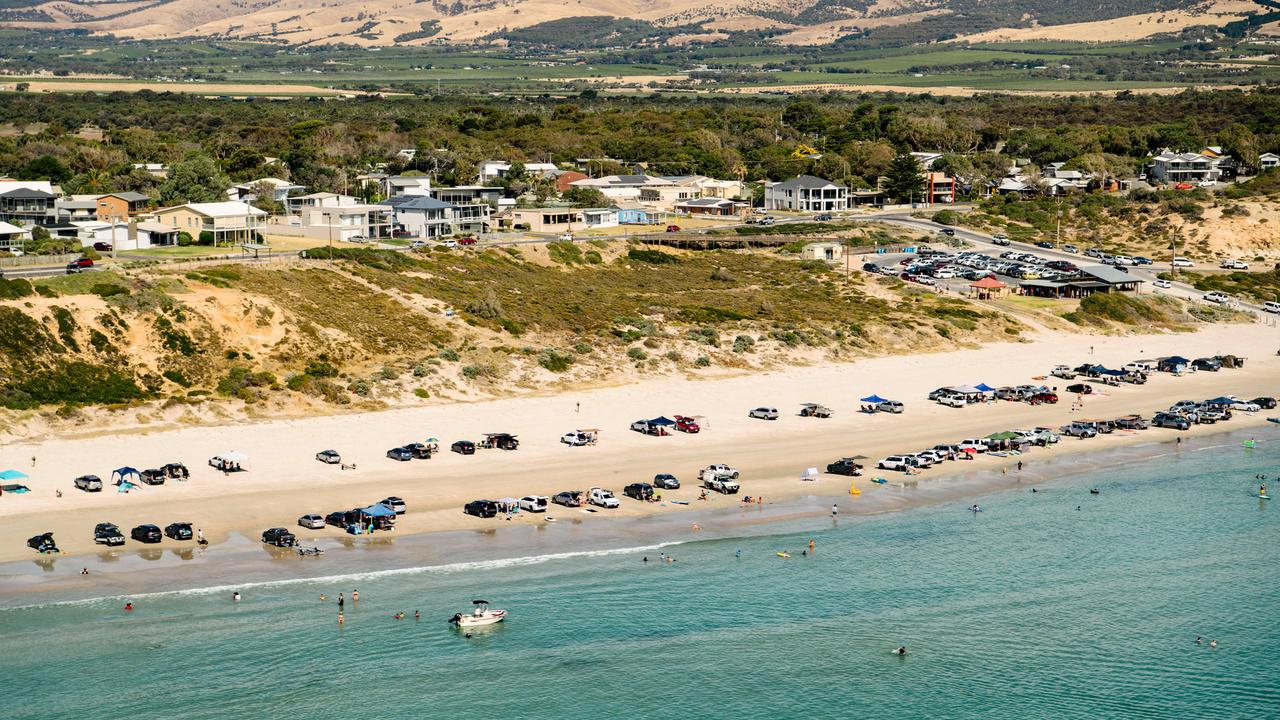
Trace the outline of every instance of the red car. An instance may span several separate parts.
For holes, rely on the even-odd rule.
[[[679,232],[681,231],[681,227],[677,225],[670,225],[666,227],[666,232],[670,233]]]
[[[1034,395],[1029,398],[1030,405],[1047,404],[1056,404],[1059,400],[1057,394],[1052,392],[1042,392]]]
[[[66,273],[71,274],[78,273],[93,266],[94,262],[92,259],[83,257],[73,261],[66,266]]]
[[[462,246],[475,245],[477,241],[475,237],[469,236],[457,238],[457,243]]]
[[[676,423],[675,428],[681,432],[690,433],[699,433],[700,427],[695,420],[687,416],[675,415],[674,419]]]

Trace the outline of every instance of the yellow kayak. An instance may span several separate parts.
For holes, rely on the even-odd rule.
[[[792,556],[787,552],[784,551],[780,551],[776,553],[777,556],[783,558],[789,558]]]

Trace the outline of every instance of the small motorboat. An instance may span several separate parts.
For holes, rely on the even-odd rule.
[[[502,622],[508,614],[506,610],[488,610],[488,600],[473,600],[474,609],[470,614],[456,613],[448,622],[461,627],[472,627],[490,625]]]
[[[1096,495],[1100,494],[1100,490],[1096,488],[1094,488],[1089,491],[1090,493],[1091,494]]]

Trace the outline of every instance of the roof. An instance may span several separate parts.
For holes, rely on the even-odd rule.
[[[426,176],[390,176],[385,178],[388,184],[393,185],[399,185],[408,186],[421,185],[425,183],[429,186],[430,178]]]
[[[698,198],[677,203],[677,206],[712,207],[724,205],[735,205],[734,201],[726,199],[712,198]]]
[[[985,289],[997,289],[1006,287],[1006,285],[998,280],[991,276],[986,276],[974,282],[970,283],[970,287]]]
[[[163,223],[148,221],[143,221],[136,224],[137,229],[150,233],[164,234],[171,233],[175,233],[179,232],[179,228],[170,226]]]
[[[844,185],[813,176],[809,175],[801,175],[786,181],[780,182],[774,185],[775,188],[790,189],[798,189],[803,188],[812,189],[830,187],[844,188]]]
[[[0,197],[15,198],[42,198],[51,199],[57,197],[52,193],[37,189],[22,187],[17,187],[1,193]]]
[[[675,184],[669,180],[662,178],[644,175],[633,175],[614,175],[597,178],[590,178],[572,181],[571,185],[581,187],[627,187],[650,186],[667,186]]]
[[[61,209],[85,209],[96,210],[97,206],[97,200],[69,200],[60,202],[57,206]]]
[[[222,202],[202,203],[191,203],[161,210],[156,212],[164,212],[184,208],[209,217],[233,217],[253,215],[267,215],[268,213],[247,203],[236,201],[226,201]]]
[[[1101,265],[1094,265],[1081,268],[1080,271],[1097,279],[1108,284],[1137,283],[1143,282],[1142,280],[1130,274],[1109,266]]]
[[[150,196],[139,192],[129,191],[119,192],[107,193],[101,197],[115,197],[126,201],[127,202],[135,202],[150,201]]]
[[[408,199],[394,203],[392,206],[399,210],[440,210],[453,208],[454,206],[450,204],[429,196],[421,196],[416,195],[407,197]]]
[[[300,188],[304,187],[279,178],[262,178],[234,186],[241,189],[254,189],[259,185],[264,183],[277,189],[292,188]]]
[[[11,224],[7,222],[0,221],[0,235],[7,235],[20,234],[26,232],[25,229]]]

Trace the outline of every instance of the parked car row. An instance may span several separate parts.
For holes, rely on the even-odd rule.
[[[122,482],[131,482],[135,479],[142,483],[153,486],[162,485],[169,479],[186,480],[190,475],[189,471],[183,463],[168,463],[160,468],[149,469],[138,471],[132,468],[122,468],[111,474],[118,484]],[[73,478],[73,487],[84,492],[100,492],[103,488],[104,484],[100,477],[96,475],[89,474]]]
[[[168,525],[162,531],[159,526],[152,524],[142,524],[133,528],[130,533],[130,539],[146,544],[156,544],[161,542],[164,537],[179,541],[185,541],[193,539],[192,523],[176,522]],[[118,526],[113,523],[106,522],[97,524],[94,529],[94,543],[111,547],[125,545],[125,538]]]
[[[902,453],[889,456],[877,462],[876,467],[880,469],[907,472],[917,469],[926,469],[943,462],[957,460],[988,452],[997,448],[1003,448],[1034,445],[1043,446],[1059,442],[1060,436],[1048,427],[1037,427],[1031,430],[1016,430],[986,438],[973,438],[965,439],[956,444],[940,444],[916,453]],[[828,465],[828,472],[835,472],[832,468],[838,464]],[[853,459],[845,459],[848,463],[853,464]],[[860,465],[853,470],[861,471]]]

